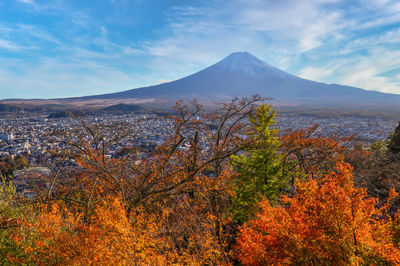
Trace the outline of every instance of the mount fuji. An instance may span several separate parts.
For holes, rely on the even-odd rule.
[[[233,53],[211,66],[189,76],[170,82],[152,86],[139,88],[116,93],[107,94],[74,98],[82,100],[107,99],[128,99],[132,98],[141,99],[151,98],[156,99],[172,99],[194,97],[202,99],[214,99],[238,96],[250,96],[256,94],[266,97],[272,97],[277,102],[317,103],[322,104],[363,103],[400,104],[400,95],[394,94],[389,94],[347,86],[317,82],[301,78],[293,75],[267,64],[254,56],[247,52]]]
[[[178,99],[196,99],[205,104],[226,101],[236,96],[247,97],[257,94],[261,96],[273,98],[273,104],[292,106],[305,106],[324,108],[329,106],[343,110],[348,109],[371,110],[395,110],[400,114],[400,95],[384,93],[347,86],[317,82],[301,78],[269,65],[247,52],[237,52],[229,55],[220,61],[196,73],[171,82],[114,93],[70,98],[25,100],[19,99],[0,100],[0,104],[19,105],[45,105],[49,107],[60,106],[76,106],[82,108],[96,108],[121,104],[136,104],[156,107],[164,105],[170,106]]]

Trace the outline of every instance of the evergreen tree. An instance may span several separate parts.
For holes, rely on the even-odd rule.
[[[233,199],[233,212],[232,210],[233,219],[237,222],[244,222],[252,218],[255,214],[258,207],[257,203],[261,201],[265,197],[273,202],[278,199],[281,192],[288,185],[288,178],[284,176],[282,156],[277,152],[280,145],[278,135],[278,130],[270,127],[275,123],[275,110],[269,105],[264,104],[259,106],[256,113],[250,117],[250,121],[252,128],[247,137],[253,142],[243,155],[233,156],[231,163],[236,173],[238,174],[234,183],[234,189],[235,195]]]

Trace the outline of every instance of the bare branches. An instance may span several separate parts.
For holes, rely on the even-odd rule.
[[[64,184],[58,188],[59,198],[74,202],[82,202],[86,209],[90,206],[92,200],[100,198],[110,193],[121,195],[126,207],[128,214],[137,207],[168,197],[191,194],[202,191],[205,185],[221,175],[230,156],[244,150],[249,143],[244,136],[249,129],[248,117],[254,113],[255,107],[265,99],[257,96],[251,98],[235,99],[228,103],[221,104],[221,107],[213,112],[207,112],[204,107],[195,101],[187,103],[179,100],[174,109],[174,113],[170,118],[173,122],[172,133],[163,143],[143,156],[138,157],[128,153],[125,157],[116,159],[107,157],[109,147],[122,139],[129,139],[128,143],[135,145],[135,139],[129,129],[129,124],[106,125],[102,124],[89,124],[85,121],[81,121],[79,128],[73,129],[57,140],[71,148],[73,159],[79,167],[75,174],[70,175],[69,187]],[[61,174],[55,170],[47,194],[48,199],[55,190],[55,184]]]

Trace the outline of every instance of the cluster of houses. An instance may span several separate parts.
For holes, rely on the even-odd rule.
[[[281,130],[292,128],[297,129],[311,126],[315,124],[319,125],[316,133],[323,136],[331,136],[333,135],[343,137],[355,136],[358,141],[365,143],[372,143],[378,140],[388,139],[387,138],[391,132],[392,133],[398,124],[398,120],[394,119],[365,118],[357,117],[328,118],[305,115],[281,115],[276,119],[277,123],[276,127]]]

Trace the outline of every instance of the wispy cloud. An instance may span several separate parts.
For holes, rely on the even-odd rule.
[[[0,39],[0,49],[4,49],[14,51],[20,50],[21,48],[20,46],[12,42],[6,40]]]
[[[26,4],[35,5],[35,2],[32,0],[18,0],[18,2],[25,3]]]
[[[58,44],[61,44],[61,42],[55,37],[47,31],[31,25],[27,25],[21,24],[22,25],[18,25],[16,30],[23,34],[29,35],[36,38],[51,42]]]
[[[247,29],[253,30],[270,34],[272,38],[282,41],[289,40],[295,43],[300,52],[304,52],[320,46],[324,38],[339,30],[345,26],[342,19],[342,14],[340,10],[331,5],[327,9],[326,6],[337,1],[314,1],[307,0],[303,1],[252,1],[249,5],[244,1],[238,1],[236,9],[239,9],[238,18],[232,18]]]

